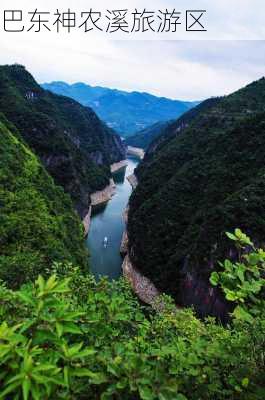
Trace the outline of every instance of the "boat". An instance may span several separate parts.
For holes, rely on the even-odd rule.
[[[108,238],[106,237],[105,237],[103,242],[105,249],[107,246],[108,242]]]

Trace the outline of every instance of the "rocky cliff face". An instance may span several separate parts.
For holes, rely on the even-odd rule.
[[[83,106],[71,99],[53,94],[41,88],[27,71],[21,65],[0,66],[0,110],[16,127],[23,138],[36,153],[55,180],[60,185],[71,195],[77,210],[81,216],[85,215],[89,209],[90,195],[94,191],[103,189],[108,184],[110,175],[110,165],[125,158],[125,149],[119,136],[104,124],[90,108]]]
[[[194,305],[198,313],[203,316],[208,314],[223,316],[229,310],[229,306],[218,292],[210,286],[209,279],[211,272],[218,268],[218,262],[231,256],[231,244],[224,233],[239,228],[245,232],[258,244],[264,243],[265,231],[265,223],[263,217],[265,210],[265,184],[264,180],[265,134],[265,79],[261,79],[243,89],[212,104],[202,110],[184,127],[176,135],[176,129],[184,120],[176,121],[165,140],[149,153],[136,171],[139,183],[131,198],[128,227],[130,255],[133,265],[152,281],[159,290],[173,295],[180,305]]]

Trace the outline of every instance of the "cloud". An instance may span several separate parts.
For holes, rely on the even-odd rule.
[[[89,36],[75,32],[60,34],[46,32],[36,33],[24,33],[18,34],[2,33],[0,48],[0,60],[2,64],[18,62],[24,64],[40,82],[55,80],[64,80],[68,82],[82,81],[94,85],[108,86],[126,90],[134,90],[147,91],[162,96],[184,99],[200,99],[212,96],[227,94],[264,75],[265,55],[265,41],[238,41],[234,40],[220,41],[164,41],[160,40],[146,41],[116,41],[98,37],[93,39]],[[249,0],[221,0],[212,10],[210,0],[193,0],[193,4],[200,4],[211,11],[215,21],[220,20],[218,26],[225,30],[225,21],[219,17],[224,15],[235,22],[234,27],[235,32],[251,33],[251,21],[259,21],[262,16],[262,11],[257,12]],[[1,9],[14,9],[33,10],[37,7],[44,10],[58,8],[87,9],[87,0],[68,0],[67,4],[62,0],[1,0]],[[174,7],[175,3],[171,0],[155,0],[150,4],[153,9],[161,7]],[[126,4],[132,9],[136,7],[142,7],[140,0],[128,0]],[[96,3],[95,8],[105,9],[111,5],[108,1],[101,1]],[[125,6],[125,2],[118,0],[114,7]],[[184,9],[188,6],[186,0]],[[91,0],[89,7],[94,4]],[[183,4],[182,0],[177,5]]]

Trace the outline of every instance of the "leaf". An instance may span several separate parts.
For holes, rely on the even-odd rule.
[[[44,291],[45,283],[45,282],[42,276],[40,275],[39,274],[37,281],[38,287],[39,285],[39,289],[42,293]]]
[[[237,241],[238,240],[236,236],[231,233],[227,232],[226,231],[226,236],[230,239],[234,241]]]
[[[17,291],[17,296],[24,302],[27,304],[30,304],[34,306],[35,304],[35,303],[29,293],[20,291],[18,293]]]
[[[82,334],[82,330],[75,324],[72,322],[64,322],[63,325],[63,331],[68,333],[77,334]]]
[[[14,383],[10,385],[9,384],[7,388],[0,393],[0,399],[5,399],[6,395],[12,392],[16,389],[17,389],[17,387],[21,385],[21,384],[20,380],[19,382],[14,382]]]
[[[241,383],[244,388],[248,387],[249,383],[249,380],[246,376],[242,381]]]
[[[234,311],[232,315],[237,319],[245,321],[249,323],[252,323],[253,321],[253,317],[246,311],[245,311],[243,307],[239,306],[237,306]]]
[[[155,399],[155,395],[153,393],[152,389],[146,386],[142,386],[144,387],[140,387],[139,390],[140,398],[143,400],[151,400]]]
[[[239,265],[237,271],[237,275],[242,283],[244,282],[245,278],[244,279],[245,267],[243,265]]]
[[[58,322],[56,322],[56,330],[59,338],[63,335],[64,329],[62,324]]]
[[[219,282],[219,274],[216,272],[214,272],[211,274],[210,281],[213,286],[217,286]]]
[[[188,400],[187,397],[182,394],[178,394],[176,398],[176,400]]]
[[[238,300],[238,298],[237,294],[230,290],[226,292],[226,296],[225,296],[228,301],[234,301]]]
[[[105,374],[101,373],[96,373],[85,368],[81,368],[78,370],[76,370],[72,372],[72,375],[78,377],[89,377],[92,384],[100,385],[101,384],[107,382],[107,378]]]
[[[31,382],[28,376],[26,376],[26,377],[23,381],[22,385],[23,395],[23,400],[28,400],[29,396],[30,389],[31,385]]]

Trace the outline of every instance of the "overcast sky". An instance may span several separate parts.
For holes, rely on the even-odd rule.
[[[232,18],[234,13],[237,19],[233,24],[234,33],[229,36],[232,40],[218,41],[168,41],[158,40],[148,41],[124,40],[120,41],[109,40],[105,37],[91,39],[87,36],[75,33],[58,35],[53,32],[12,34],[1,31],[0,58],[1,64],[18,62],[24,64],[39,82],[47,82],[57,80],[63,80],[70,83],[80,81],[93,85],[98,85],[132,91],[134,90],[151,92],[156,95],[189,100],[195,100],[218,95],[228,94],[250,82],[265,75],[265,40],[233,40],[239,37],[251,37],[254,31],[262,38],[263,32],[254,29],[257,25],[254,12],[260,19],[265,9],[264,4],[260,11],[253,9],[253,2],[258,0],[219,0],[219,12],[225,13],[230,5],[230,13],[225,18]],[[81,0],[44,0],[1,0],[1,10],[8,9],[21,9],[25,12],[34,10],[37,6],[44,11],[50,11],[60,7],[70,7],[81,10],[87,9],[87,1]],[[217,10],[210,10],[210,0],[194,0],[191,2],[208,8],[212,13],[211,25],[214,19],[218,22]],[[160,6],[169,7],[177,2],[170,1],[154,0],[151,7],[157,10]],[[97,1],[97,8],[103,10],[110,7],[110,0]],[[138,0],[127,0],[132,10],[142,2]],[[252,17],[252,23],[248,22],[247,15]],[[119,5],[119,0],[111,6]],[[220,27],[225,23],[221,20]]]

